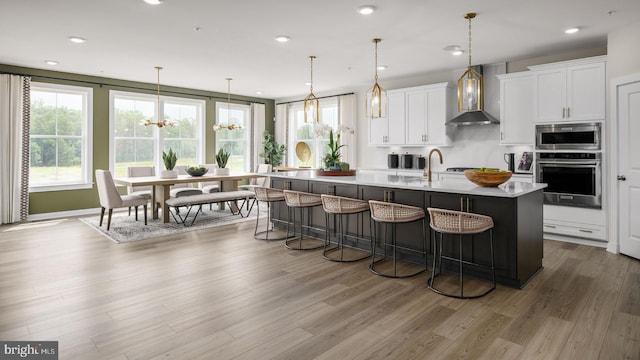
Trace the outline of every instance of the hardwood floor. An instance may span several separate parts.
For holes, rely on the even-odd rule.
[[[138,243],[116,245],[77,219],[64,219],[0,227],[0,340],[59,340],[60,359],[339,359],[640,359],[640,261],[607,253],[603,249],[545,240],[544,268],[522,291],[501,286],[485,297],[474,300],[457,300],[438,295],[425,288],[426,274],[409,279],[387,279],[369,273],[366,261],[348,264],[325,261],[319,251],[301,252],[284,249],[281,241],[267,243],[252,239],[253,223],[239,224]],[[469,291],[485,284],[468,282]]]

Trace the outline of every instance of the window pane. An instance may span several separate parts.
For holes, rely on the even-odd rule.
[[[88,106],[92,89],[52,84],[33,83],[31,91],[30,166],[30,187],[45,189],[46,187],[66,185],[85,185],[90,183],[91,154],[84,152],[90,149],[85,145],[88,140],[91,119]]]
[[[153,127],[149,126],[144,126],[143,122],[148,119],[153,119],[154,115],[154,103],[150,101],[126,99],[115,99],[114,104],[114,109],[115,113],[114,120],[114,132],[117,137],[153,137]]]
[[[226,102],[222,104],[218,103],[217,108],[217,118],[219,124],[227,125],[234,124],[243,127],[232,130],[224,128],[216,131],[216,154],[219,149],[223,148],[230,153],[230,158],[226,167],[234,171],[251,171],[250,166],[250,144],[247,137],[251,134],[250,123],[250,107],[246,105],[231,104],[230,112]]]

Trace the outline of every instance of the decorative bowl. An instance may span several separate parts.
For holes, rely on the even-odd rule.
[[[467,178],[472,182],[479,186],[486,187],[496,187],[504,183],[510,179],[512,175],[511,171],[493,169],[489,170],[477,169],[472,169],[470,170],[465,170],[464,173]]]
[[[188,172],[186,173],[193,177],[197,177],[202,176],[208,172],[208,168],[200,166],[201,167],[196,166],[194,167],[189,167],[184,171]]]

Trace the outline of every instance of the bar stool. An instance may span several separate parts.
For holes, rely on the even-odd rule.
[[[493,242],[493,219],[489,216],[458,211],[447,210],[432,208],[428,208],[430,219],[430,226],[434,232],[434,261],[432,275],[427,284],[430,289],[439,294],[457,298],[465,299],[482,297],[496,288]],[[482,233],[488,230],[490,233],[490,239],[489,243],[491,258],[491,266],[464,260],[462,242],[463,235],[469,235]],[[480,294],[465,296],[463,289],[463,264],[491,270],[492,274],[492,287]],[[434,286],[435,277],[441,274],[442,270],[442,259],[453,261],[459,263],[459,279],[460,295],[448,293],[438,289]],[[442,255],[443,234],[459,234],[459,257],[457,258]],[[437,248],[435,232],[440,232],[440,243]],[[439,273],[435,274],[436,263],[439,262]],[[435,256],[436,249],[439,249],[438,256]]]
[[[346,217],[348,228],[348,215],[354,215],[361,214],[369,210],[369,205],[367,201],[345,197],[323,194],[322,193],[321,198],[326,217],[326,225],[325,242],[323,250],[323,257],[328,260],[338,262],[353,262],[362,260],[369,257],[370,253],[356,258],[344,259],[344,239],[347,237],[353,237],[357,241],[364,240],[359,232],[355,236],[346,234],[344,222]],[[339,233],[338,238],[338,243],[335,247],[330,247],[331,243],[330,232],[331,234],[330,219],[334,213],[334,226]],[[340,250],[340,258],[333,258],[327,255],[335,250]]]
[[[283,190],[263,187],[254,187],[253,190],[255,193],[255,198],[257,202],[257,215],[254,233],[254,238],[260,240],[282,240],[288,238],[284,236],[269,239],[269,233],[273,232],[274,228],[272,222],[271,203],[285,201]],[[263,202],[267,204],[268,217],[267,218],[266,230],[258,231],[260,216],[260,202]]]
[[[394,203],[369,200],[369,204],[371,213],[371,218],[374,222],[385,223],[385,234],[384,255],[383,259],[375,260],[375,252],[377,241],[376,226],[374,225],[372,230],[373,238],[371,263],[369,267],[371,272],[377,275],[393,278],[404,278],[417,275],[427,270],[427,255],[425,229],[425,213],[423,208]],[[422,239],[423,247],[421,251],[404,247],[398,246],[396,242],[396,225],[399,223],[407,223],[412,222],[422,220]],[[396,263],[398,259],[396,249],[420,253],[424,258],[425,263],[424,268],[416,272],[402,275],[398,275]],[[387,246],[391,246],[393,250],[393,273],[384,273],[377,270],[375,265],[386,260]],[[391,224],[391,243],[387,244],[386,237],[387,233],[386,228],[387,224]]]
[[[302,243],[304,236],[304,228],[308,229],[313,228],[309,225],[304,225],[304,215],[303,210],[306,209],[309,217],[309,210],[313,207],[322,205],[321,195],[291,190],[283,190],[285,201],[288,207],[287,232],[287,238],[285,241],[285,247],[294,250],[312,250],[322,248],[324,244],[303,247]],[[300,220],[300,236],[296,239],[292,239],[289,235],[289,224],[293,224],[293,237],[295,237],[295,209],[299,208]],[[291,246],[290,243],[298,240],[298,246],[296,247]],[[293,213],[293,222],[291,219]]]

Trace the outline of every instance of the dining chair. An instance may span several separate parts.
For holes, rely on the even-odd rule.
[[[249,185],[240,185],[238,188],[242,190],[249,190],[253,191],[253,188],[258,187],[263,187],[268,186],[269,177],[261,177],[255,178],[250,179]],[[256,173],[261,174],[266,174],[272,172],[272,164],[259,164],[256,168]]]
[[[140,177],[155,176],[155,166],[128,166],[127,169],[127,177]],[[128,195],[133,195],[146,198],[149,201],[152,197],[153,186],[128,186],[127,189]],[[129,215],[131,215],[131,207],[129,207]],[[137,219],[137,210],[136,212],[136,221]]]
[[[170,193],[170,197],[178,197],[194,195],[198,195],[203,193],[201,189],[195,188],[190,184],[185,183],[181,184],[176,184],[171,186]],[[177,165],[173,168],[178,172],[178,175],[182,175],[186,174],[186,170],[187,166],[185,165]]]
[[[122,196],[118,192],[112,176],[110,170],[102,170],[98,169],[95,173],[98,192],[101,208],[100,221],[99,225],[101,228],[105,212],[108,208],[107,230],[109,230],[111,222],[113,209],[128,207],[133,207],[137,210],[138,206],[144,206],[144,213],[145,225],[147,225],[147,205],[148,201],[146,198],[134,195],[126,195]]]
[[[199,183],[202,193],[206,193],[219,192],[220,190],[220,185],[218,181],[209,181],[207,182],[203,182]],[[208,169],[208,174],[213,174],[218,166],[217,164],[204,164],[203,166]]]

